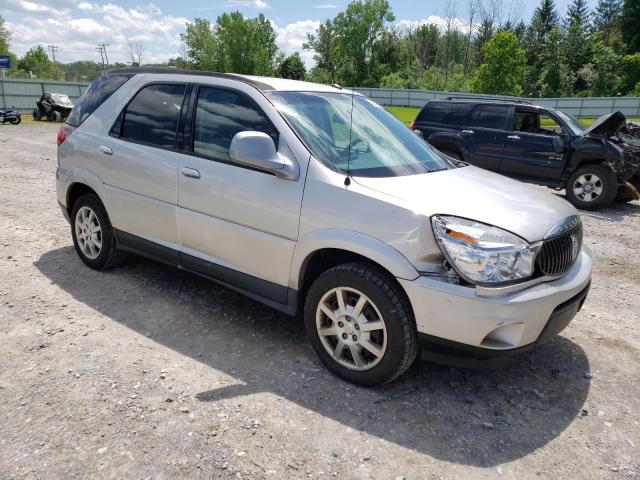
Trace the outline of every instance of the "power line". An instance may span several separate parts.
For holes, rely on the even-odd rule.
[[[47,47],[51,54],[53,63],[57,62],[56,61],[55,56],[56,51],[60,48],[54,45],[48,45]]]

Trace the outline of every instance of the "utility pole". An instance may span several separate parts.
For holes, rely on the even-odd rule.
[[[55,56],[55,52],[60,48],[54,45],[48,45],[47,47],[51,54],[53,63],[57,62],[56,61]]]
[[[104,74],[105,69],[105,65],[103,51],[102,47],[99,44],[97,48],[101,56],[102,71]]]
[[[105,63],[107,68],[109,65],[109,63],[106,48],[106,47],[110,45],[106,43],[101,43],[103,44],[98,44],[98,48],[101,50],[101,54],[104,53],[104,58],[103,63]]]

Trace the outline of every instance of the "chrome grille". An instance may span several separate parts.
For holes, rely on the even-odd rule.
[[[544,240],[536,258],[536,268],[539,274],[547,276],[556,276],[561,275],[567,272],[575,262],[581,249],[583,235],[581,222],[577,222],[571,229],[566,231],[559,235]]]

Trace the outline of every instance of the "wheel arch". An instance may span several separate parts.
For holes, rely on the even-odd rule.
[[[290,276],[290,284],[292,288],[301,292],[302,297],[315,278],[323,272],[339,264],[353,262],[367,262],[375,265],[387,273],[393,278],[401,278],[411,280],[416,278],[420,275],[410,262],[399,252],[389,245],[377,239],[358,232],[335,229],[324,229],[307,234],[297,242],[292,261]]]

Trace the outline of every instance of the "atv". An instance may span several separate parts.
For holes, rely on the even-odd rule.
[[[33,110],[33,116],[34,120],[41,120],[42,118],[46,118],[50,121],[55,122],[65,121],[69,115],[74,105],[68,96],[64,94],[45,92],[37,102],[36,101],[37,108]]]

